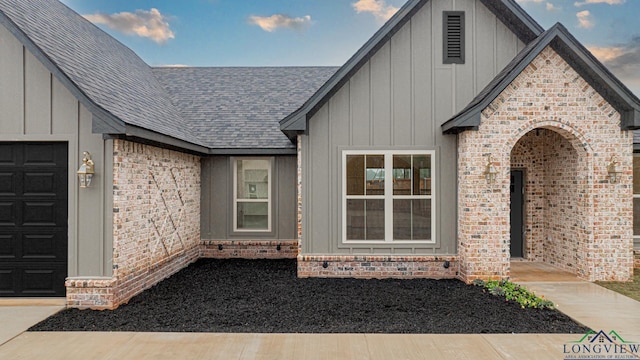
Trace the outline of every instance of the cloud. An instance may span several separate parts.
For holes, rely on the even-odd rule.
[[[577,7],[590,4],[600,4],[617,5],[622,4],[626,2],[626,0],[586,0],[581,2],[576,2],[573,4]]]
[[[174,34],[171,30],[166,16],[162,14],[156,8],[152,8],[148,11],[144,10],[136,10],[135,13],[125,12],[111,14],[101,13],[89,14],[83,15],[86,19],[96,24],[103,24],[110,28],[128,35],[136,35],[142,37],[148,38],[157,43],[162,44],[171,39],[175,38]]]
[[[603,63],[611,61],[619,57],[625,53],[625,49],[622,47],[589,47],[590,52],[596,57]]]
[[[633,87],[637,94],[640,95],[640,36],[636,36],[626,43],[620,44],[610,47],[589,47],[589,50],[610,70],[621,80],[630,87]]]
[[[584,10],[577,13],[576,16],[578,19],[578,27],[588,29],[592,28],[594,25],[593,20],[591,16],[591,14],[588,10]]]
[[[546,5],[546,10],[549,11],[554,11],[561,10],[561,7],[559,7],[552,3],[546,0],[515,0],[519,3],[522,4],[531,3],[540,4],[545,3]]]
[[[307,27],[312,24],[311,16],[307,15],[303,17],[294,18],[283,14],[275,14],[269,17],[253,16],[249,16],[249,23],[256,25],[268,32],[272,32],[280,28],[289,28],[298,31],[304,30]]]
[[[356,12],[359,13],[368,12],[373,14],[377,19],[381,21],[385,21],[392,17],[399,9],[394,6],[386,4],[386,0],[358,0],[357,2],[351,3]]]
[[[561,10],[561,8],[549,2],[547,2],[546,5],[546,10],[549,11],[556,11]]]

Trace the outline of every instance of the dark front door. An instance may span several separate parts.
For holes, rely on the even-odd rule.
[[[521,170],[513,170],[511,173],[510,190],[511,206],[510,210],[511,236],[510,249],[511,257],[523,257],[524,229],[524,172]]]
[[[68,151],[66,143],[12,143],[0,142],[0,297],[28,297],[65,296],[64,282],[67,274],[67,252],[68,188],[67,161]]]

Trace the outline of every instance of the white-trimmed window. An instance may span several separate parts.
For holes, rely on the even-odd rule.
[[[343,220],[343,243],[418,243],[434,243],[435,218],[432,213],[435,206],[432,191],[435,187],[433,159],[435,153],[431,151],[353,151],[349,150],[342,153],[343,171],[342,187],[343,191],[343,202],[342,206]]]
[[[640,250],[640,154],[634,154],[633,157],[633,225],[634,245],[634,249]]]
[[[233,163],[234,185],[233,213],[234,231],[242,231],[267,232],[271,231],[271,199],[272,159],[256,158],[234,158]]]

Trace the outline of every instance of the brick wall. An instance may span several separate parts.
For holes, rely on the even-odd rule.
[[[227,259],[232,258],[255,259],[282,259],[286,258],[295,259],[298,254],[298,240],[256,240],[252,241],[244,240],[206,240],[202,242],[200,250],[200,257],[205,258]]]
[[[348,277],[353,278],[432,278],[436,279],[455,278],[458,274],[458,258],[454,256],[329,256],[299,255],[298,260],[298,277],[304,278],[309,277],[342,278]]]
[[[510,166],[527,168],[527,230],[527,258],[547,261],[572,271],[582,278],[590,280],[628,280],[631,274],[632,262],[632,133],[620,130],[620,115],[551,48],[546,48],[483,112],[479,131],[465,131],[459,135],[458,192],[459,219],[458,230],[460,268],[461,277],[468,282],[476,278],[505,278],[509,276],[510,210],[509,176]],[[623,173],[619,184],[610,184],[606,168],[614,153],[618,156]],[[499,172],[494,184],[487,184],[483,172],[490,153]],[[536,129],[546,129],[541,140],[533,139]]]
[[[74,307],[113,308],[183,268],[198,258],[200,249],[200,159],[196,156],[122,140],[114,140],[113,227],[113,279],[78,280],[66,281],[68,305]]]
[[[635,250],[634,253],[634,268],[640,268],[640,250]]]

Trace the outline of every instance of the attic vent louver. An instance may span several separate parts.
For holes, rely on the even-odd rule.
[[[464,64],[465,60],[464,43],[464,37],[465,25],[464,12],[458,11],[445,11],[443,14],[443,64]]]

